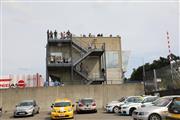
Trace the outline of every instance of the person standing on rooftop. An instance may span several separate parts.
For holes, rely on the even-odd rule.
[[[55,29],[54,34],[54,38],[57,39],[57,31]]]
[[[49,34],[51,39],[53,39],[53,32],[51,30]]]

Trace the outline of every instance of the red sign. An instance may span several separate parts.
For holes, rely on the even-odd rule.
[[[8,79],[0,79],[0,89],[5,89],[10,87],[10,83],[11,79],[7,78]]]
[[[24,88],[25,86],[25,81],[23,80],[19,80],[18,83],[18,87],[20,88]]]

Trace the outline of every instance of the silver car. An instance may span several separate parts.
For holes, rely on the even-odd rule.
[[[166,114],[167,116],[168,111],[168,107],[171,103],[173,99],[174,98],[178,96],[166,96],[161,98],[160,98],[154,102],[153,101],[152,106],[143,107],[138,109],[134,111],[132,115],[133,119],[134,120],[161,120],[165,119]]]
[[[35,114],[39,113],[39,111],[40,109],[35,100],[23,100],[25,101],[21,101],[18,105],[17,104],[14,112],[14,117],[23,116],[33,116]]]
[[[97,112],[96,103],[94,99],[90,98],[82,98],[84,99],[80,99],[77,103],[76,108],[77,113],[88,112]]]

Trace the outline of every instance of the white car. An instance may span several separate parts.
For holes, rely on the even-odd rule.
[[[105,110],[106,108],[106,112],[112,112],[119,113],[120,111],[121,105],[124,105],[122,104],[133,102],[134,99],[142,99],[142,97],[140,96],[130,96],[128,97],[124,97],[117,101],[113,101],[107,104]]]
[[[143,97],[139,99],[134,99],[134,102],[129,103],[131,102],[126,103],[121,106],[121,114],[128,115],[132,115],[132,112],[137,109],[141,107],[143,103],[143,105],[149,104],[156,100],[157,99],[159,98],[156,96],[146,96],[144,97]]]
[[[116,101],[113,101],[109,103],[105,106],[105,111],[107,112],[111,112],[118,113],[119,111],[119,106],[123,104],[124,104],[124,102],[127,98],[126,97],[122,97],[122,98]]]
[[[40,108],[37,104],[35,100],[23,100],[25,101],[21,101],[18,105],[17,104],[14,112],[14,117],[23,116],[33,116],[34,114],[38,114],[40,109]]]

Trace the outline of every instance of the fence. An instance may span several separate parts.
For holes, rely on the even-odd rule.
[[[145,91],[147,92],[158,91],[163,90],[161,91],[165,90],[180,89],[180,61],[176,62],[175,62],[170,65],[166,66],[162,68],[153,70],[151,71],[146,71],[145,74],[145,81],[144,79]]]

